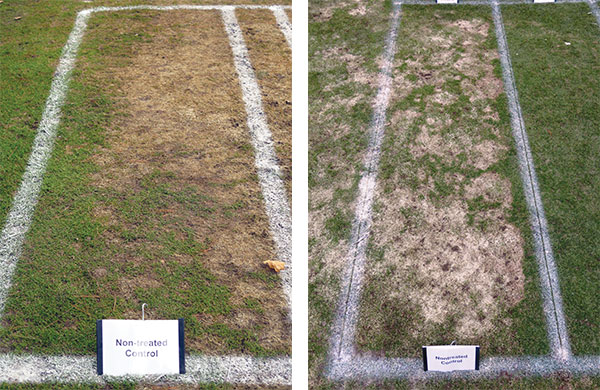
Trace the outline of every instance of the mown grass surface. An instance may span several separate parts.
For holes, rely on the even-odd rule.
[[[6,215],[11,206],[13,196],[19,185],[30,152],[31,144],[36,133],[50,85],[61,51],[73,26],[76,14],[79,10],[104,5],[115,6],[145,4],[249,4],[249,0],[132,0],[105,0],[89,3],[73,0],[51,0],[42,2],[37,0],[5,0],[0,6],[0,92],[0,162],[0,227],[4,226]],[[252,4],[291,4],[291,0],[256,0]]]
[[[383,51],[385,36],[388,29],[391,10],[391,1],[367,1],[362,4],[333,1],[311,1],[309,12],[309,210],[310,217],[309,238],[309,363],[311,380],[316,387],[325,386],[320,377],[327,353],[329,332],[339,291],[339,275],[343,267],[347,249],[347,241],[354,210],[353,203],[355,198],[363,156],[367,144],[378,69],[377,60]],[[365,7],[364,14],[357,12],[361,6]]]
[[[487,52],[495,53],[497,46],[489,7],[404,6],[396,57],[396,77],[406,77],[407,82],[397,84],[397,91],[391,98],[381,161],[373,230],[369,249],[365,285],[361,301],[357,342],[361,349],[391,356],[420,357],[422,345],[448,344],[454,339],[463,344],[481,345],[483,356],[504,355],[542,355],[549,351],[529,222],[510,125],[506,96],[503,92],[496,97],[477,98],[473,86],[483,89],[501,79],[500,60],[488,58]],[[497,275],[483,289],[466,276],[459,276],[469,264],[453,264],[451,246],[457,251],[469,250],[468,245],[482,245],[481,258],[471,258],[471,262],[479,265],[478,280],[494,274],[504,267],[504,261],[514,261],[511,256],[497,257],[495,265],[487,264],[485,257],[495,259],[493,244],[486,243],[513,238],[501,236],[506,224],[516,226],[520,236],[524,238],[523,259],[515,265],[524,269],[525,281],[515,283],[506,275]],[[431,280],[419,270],[403,268],[403,255],[419,262],[434,260],[431,268],[441,278],[448,277],[453,281],[471,281],[462,286],[453,284],[442,292],[452,298],[438,297],[457,307],[440,322],[426,318],[421,300],[411,297],[412,291],[422,289],[425,295],[430,283],[443,284],[443,279]],[[427,235],[419,227],[438,228],[436,220],[430,221],[426,210],[415,208],[420,202],[394,198],[398,188],[408,188],[440,214],[465,212],[465,222],[449,216],[435,235],[440,247],[430,248],[426,242],[420,256],[411,253],[419,248],[395,248],[396,235]],[[494,195],[506,192],[512,201],[507,204],[491,201],[488,195],[469,198],[465,190],[479,181],[494,177],[496,181]],[[485,37],[479,44],[467,46],[455,38],[468,29],[455,27],[459,21],[488,27]],[[476,336],[462,334],[458,327],[463,316],[472,316],[475,310],[482,327],[484,319],[491,329]],[[423,32],[420,26],[428,26],[437,39],[451,39],[451,43],[431,48],[421,42]],[[478,307],[478,302],[493,293],[498,305],[498,313],[490,314]],[[477,167],[484,162],[475,145],[495,145],[488,153],[498,155],[489,166]],[[524,285],[523,297],[518,302],[509,304],[505,301],[510,289],[519,290]],[[402,214],[393,218],[399,225],[392,228],[386,214],[392,213],[397,202],[403,202]],[[445,151],[436,142],[438,134],[443,141],[456,146],[451,152],[457,156],[439,154]],[[453,65],[464,58],[472,58],[488,66],[474,64],[467,68],[458,68]],[[429,148],[422,156],[417,154],[422,133],[427,131],[425,148]],[[445,96],[451,103],[436,103],[435,96]],[[433,64],[438,57],[445,58],[453,53],[446,63]],[[473,28],[469,39],[475,40],[482,35]],[[412,112],[420,114],[415,120],[402,120]],[[459,234],[450,230],[464,224],[464,228]],[[434,123],[435,130],[427,130],[427,123]],[[475,236],[482,242],[466,241]],[[505,189],[502,185],[507,179],[511,183]],[[436,252],[438,256],[431,257],[428,250]],[[494,79],[487,72],[493,72]]]
[[[600,30],[586,4],[553,4],[546,6],[506,6],[502,8],[515,76],[526,127],[541,188],[543,202],[550,229],[550,236],[558,268],[561,288],[572,348],[575,354],[600,354],[600,307],[598,296],[600,289],[600,241],[597,236],[600,229]]]
[[[52,159],[49,164],[33,223],[14,277],[0,333],[0,344],[4,350],[43,353],[93,353],[95,349],[95,320],[101,318],[131,318],[134,313],[139,313],[141,302],[147,302],[152,318],[185,318],[188,351],[215,352],[189,347],[194,339],[209,339],[222,346],[222,351],[262,355],[290,353],[286,350],[265,348],[258,339],[255,328],[229,325],[225,319],[236,309],[262,314],[264,308],[256,301],[248,298],[239,308],[231,303],[232,292],[229,287],[204,265],[206,253],[211,244],[209,237],[200,237],[185,222],[190,215],[207,220],[239,218],[238,212],[245,203],[224,204],[207,193],[201,193],[192,185],[182,188],[180,183],[173,183],[176,173],[158,168],[139,178],[137,187],[113,188],[93,185],[93,176],[100,171],[92,156],[110,150],[105,130],[123,115],[115,102],[119,87],[105,85],[96,72],[106,67],[105,51],[111,52],[111,66],[126,67],[131,63],[132,51],[136,45],[151,42],[160,27],[151,24],[155,11],[96,15],[90,22],[90,30],[81,47],[80,66],[74,73]],[[273,289],[280,289],[278,279],[270,270],[261,270],[236,277],[232,283],[243,281]],[[115,34],[110,25],[146,26]],[[164,216],[164,209],[182,211],[184,215]],[[112,210],[118,218],[98,214],[99,209]],[[249,146],[242,151],[252,161],[252,150]]]

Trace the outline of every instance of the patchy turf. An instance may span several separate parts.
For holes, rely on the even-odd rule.
[[[328,338],[339,291],[339,275],[344,265],[351,222],[363,154],[366,148],[378,73],[378,58],[382,54],[385,35],[388,29],[392,2],[367,1],[364,5],[349,1],[341,2],[311,1],[309,12],[309,233],[309,366],[311,381],[316,381],[322,370],[328,346]]]
[[[185,317],[188,350],[216,354],[237,352],[263,356],[291,352],[287,307],[276,275],[262,265],[263,260],[276,259],[254,167],[254,156],[245,122],[245,113],[228,39],[217,11],[178,12],[132,12],[94,15],[83,43],[53,156],[48,169],[33,224],[16,271],[0,335],[3,349],[21,352],[54,353],[90,353],[94,351],[94,321],[99,318],[138,318],[141,302],[147,302],[150,319]]]
[[[236,12],[248,49],[250,59],[255,69],[255,74],[262,94],[263,106],[269,127],[272,133],[276,152],[278,156],[289,198],[291,201],[292,155],[292,135],[291,128],[292,124],[291,85],[292,78],[291,51],[281,31],[277,25],[273,13],[267,10],[245,10],[241,9]],[[291,17],[287,15],[291,22]]]
[[[600,287],[600,243],[598,236],[600,225],[600,30],[586,4],[553,4],[541,7],[513,6],[503,7],[504,20],[521,104],[538,176],[559,276],[572,348],[575,354],[600,354],[600,306],[597,301]]]
[[[143,4],[165,5],[172,4],[291,4],[291,0],[105,0],[95,0],[90,3],[77,0],[50,0],[42,2],[34,0],[4,0],[0,5],[0,97],[0,226],[4,226],[5,218],[22,177],[42,113],[54,72],[62,49],[72,28],[77,12],[83,9],[104,5],[117,6]]]
[[[394,81],[382,154],[372,233],[369,245],[365,282],[360,308],[357,342],[360,349],[392,356],[420,357],[422,345],[447,344],[455,340],[462,344],[481,344],[484,356],[547,353],[547,342],[529,235],[528,215],[522,193],[502,82],[493,24],[488,7],[448,7],[404,6],[394,73]]]

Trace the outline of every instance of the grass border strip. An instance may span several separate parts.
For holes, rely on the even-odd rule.
[[[530,220],[534,242],[542,293],[544,314],[546,318],[548,337],[552,356],[558,359],[569,360],[572,356],[570,344],[562,302],[557,269],[552,250],[548,229],[548,225],[545,215],[540,190],[520,104],[501,12],[498,2],[494,0],[492,4],[492,13],[496,30],[496,34],[504,82],[504,88],[507,95],[514,141],[515,141],[521,177],[526,200],[530,215]]]
[[[11,284],[11,280],[19,257],[20,257],[25,236],[31,225],[33,215],[48,161],[51,155],[61,114],[61,109],[64,102],[72,69],[73,69],[78,49],[92,11],[86,10],[78,12],[74,26],[65,45],[51,85],[50,91],[34,142],[25,173],[18,191],[14,198],[11,210],[7,216],[5,225],[0,235],[0,317],[4,311],[5,303]]]
[[[277,249],[278,258],[286,264],[286,269],[280,272],[282,285],[291,313],[291,214],[271,136],[262,107],[261,93],[254,75],[240,27],[235,17],[235,9],[268,9],[275,13],[292,6],[248,5],[182,5],[164,6],[141,5],[116,7],[96,7],[79,11],[73,28],[61,54],[23,178],[0,236],[0,318],[3,313],[13,274],[22,251],[23,242],[31,224],[48,160],[51,156],[72,70],[75,64],[78,49],[84,35],[89,18],[93,13],[133,10],[220,10],[233,53],[247,114],[247,121],[255,152],[255,161],[271,230]],[[251,356],[214,356],[192,355],[187,359],[186,368],[189,374],[175,377],[136,377],[134,379],[178,381],[186,383],[209,382],[223,382],[273,384],[291,384],[291,357],[259,358]],[[58,381],[103,383],[104,379],[96,375],[94,356],[50,356],[5,354],[0,356],[0,382],[54,382]],[[277,23],[285,36],[286,31]]]
[[[378,79],[378,89],[374,103],[374,110],[369,133],[369,142],[363,163],[363,168],[358,187],[358,194],[347,257],[347,266],[343,273],[341,282],[342,286],[330,339],[330,347],[328,355],[329,365],[339,361],[347,362],[353,360],[356,354],[354,341],[358,317],[358,310],[366,259],[366,250],[372,222],[372,214],[373,198],[377,183],[377,176],[382,144],[385,130],[386,114],[392,87],[392,74],[393,62],[396,51],[396,42],[401,16],[401,3],[395,2],[393,6],[393,14],[385,41],[383,60]]]
[[[520,106],[500,9],[500,5],[519,4],[534,4],[530,1],[516,0],[500,3],[496,0],[486,1],[460,1],[461,5],[484,5],[491,6],[496,32],[506,93],[508,98],[512,129],[518,155],[519,166],[534,236],[536,256],[538,262],[543,302],[551,351],[550,356],[489,357],[482,359],[479,371],[462,371],[446,373],[423,371],[421,359],[403,358],[374,358],[357,354],[354,339],[361,283],[364,271],[364,253],[371,223],[370,217],[373,193],[365,195],[364,190],[375,191],[376,182],[366,184],[366,177],[376,175],[378,156],[375,146],[375,129],[379,114],[376,102],[369,146],[365,156],[365,168],[362,174],[353,225],[347,267],[343,275],[341,294],[332,327],[325,376],[332,380],[384,379],[481,378],[494,378],[509,374],[520,376],[545,376],[561,373],[600,375],[600,356],[573,356],[570,347],[558,281],[558,275],[551,248],[547,225],[536,175]],[[586,2],[590,5],[600,28],[600,12],[593,0],[556,0],[557,3],[579,3]],[[436,5],[430,0],[407,0],[394,2],[394,18],[403,4]],[[380,75],[378,96],[383,88],[389,41],[386,40],[386,55]],[[392,25],[389,35],[399,27]],[[375,162],[374,167],[368,162]]]

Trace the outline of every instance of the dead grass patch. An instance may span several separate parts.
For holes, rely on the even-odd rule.
[[[502,90],[502,82],[494,73],[493,60],[497,58],[496,50],[486,43],[492,27],[489,21],[476,18],[446,20],[436,12],[436,23],[432,25],[410,21],[410,26],[401,30],[393,94],[382,161],[381,190],[376,196],[376,210],[370,246],[365,293],[362,302],[358,339],[360,347],[386,350],[393,344],[396,351],[417,351],[419,342],[450,340],[476,340],[493,332],[499,325],[510,326],[511,322],[504,314],[506,309],[517,305],[524,297],[524,276],[522,268],[524,240],[519,229],[509,221],[513,203],[511,181],[494,171],[494,166],[506,158],[510,140],[507,126],[499,122],[495,103]],[[408,341],[398,341],[394,334],[399,326],[413,326],[401,332]]]
[[[94,212],[116,227],[108,230],[106,237],[114,246],[124,248],[122,261],[148,271],[156,268],[155,257],[144,255],[149,251],[164,250],[165,243],[151,237],[166,237],[176,243],[201,242],[206,246],[200,252],[185,247],[171,251],[160,262],[167,274],[174,274],[173,264],[192,264],[198,261],[216,277],[217,282],[231,292],[229,303],[231,310],[227,315],[199,315],[203,326],[222,324],[237,330],[249,329],[257,334],[260,345],[269,350],[290,351],[290,329],[282,290],[278,286],[269,288],[264,284],[252,282],[248,274],[265,272],[261,261],[276,259],[262,197],[255,172],[253,150],[246,125],[246,115],[227,37],[218,12],[164,12],[156,15],[152,23],[161,27],[150,43],[140,43],[128,67],[112,67],[110,63],[95,77],[117,86],[117,101],[124,114],[108,132],[108,145],[92,158],[101,169],[93,176],[93,185],[111,196],[130,200],[130,207],[135,207],[137,198],[145,203],[138,216],[131,216],[108,197]],[[132,290],[157,288],[162,282],[158,273],[145,273],[144,277],[121,277],[116,295],[126,300],[133,299]],[[191,349],[218,354],[227,352],[223,339],[207,334],[187,341]],[[186,290],[201,287],[188,284],[183,277],[179,288]],[[248,299],[258,303],[261,310],[246,307]],[[132,238],[123,236],[123,231],[140,233]]]

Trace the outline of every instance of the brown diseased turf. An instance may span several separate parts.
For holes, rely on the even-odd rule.
[[[109,147],[95,155],[94,160],[101,168],[92,180],[97,187],[119,191],[125,188],[135,191],[144,176],[158,171],[157,181],[183,191],[190,188],[224,211],[201,217],[178,204],[156,210],[156,218],[173,221],[178,226],[183,225],[209,245],[202,259],[203,264],[231,293],[230,304],[236,308],[226,317],[198,313],[198,318],[202,324],[221,322],[234,329],[259,328],[259,343],[270,350],[290,351],[291,344],[286,302],[280,287],[267,288],[261,283],[253,283],[245,275],[262,270],[264,260],[277,260],[254,164],[254,154],[246,124],[246,114],[227,36],[219,12],[173,11],[158,13],[152,22],[158,29],[150,43],[140,43],[130,65],[125,68],[108,66],[100,77],[117,88],[118,103],[124,114],[109,131]],[[116,261],[142,263],[148,260],[138,255],[140,246],[152,246],[153,242],[120,242],[120,235],[105,237],[115,244],[130,247],[127,257]],[[220,342],[208,337],[186,341],[191,349],[220,354],[224,350]],[[141,280],[130,280],[125,277],[120,280],[121,293],[126,299],[133,286],[152,286],[161,282],[148,275]],[[108,201],[94,210],[97,215],[117,224],[127,224]],[[285,49],[281,58],[271,55],[268,60],[282,63],[276,69],[284,80],[289,73],[289,62]],[[258,301],[263,310],[263,315],[256,314],[256,310],[243,310],[247,299]],[[178,255],[177,261],[184,263],[198,260],[186,255]],[[268,91],[265,102],[278,101],[285,107],[284,97],[273,99]],[[261,15],[253,18],[257,23],[275,23]],[[285,139],[286,126],[278,124],[277,134]],[[254,64],[258,73],[263,72],[263,61]],[[269,44],[279,47],[287,45],[279,39]],[[139,313],[131,312],[131,318],[139,318]],[[167,230],[176,227],[167,224],[163,228]]]

